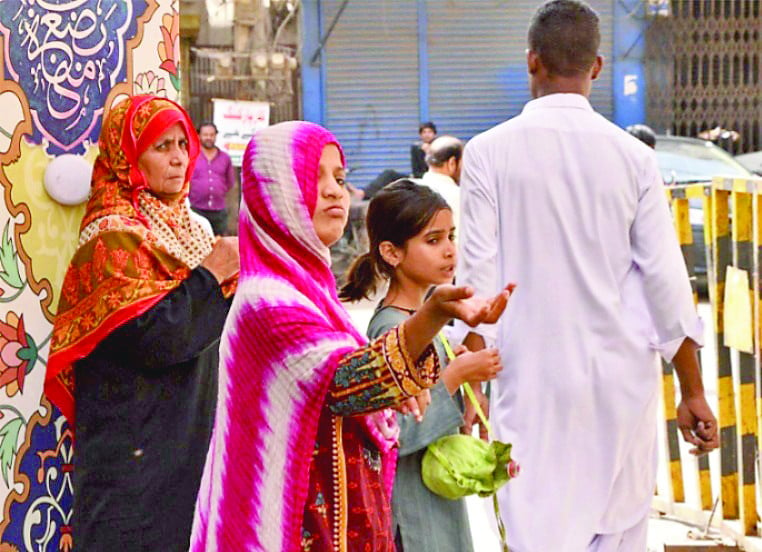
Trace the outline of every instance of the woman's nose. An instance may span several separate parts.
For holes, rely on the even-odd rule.
[[[181,165],[187,158],[187,154],[180,146],[176,146],[172,148],[171,153],[170,162],[176,165]]]
[[[338,183],[335,179],[331,179],[328,185],[324,188],[324,192],[327,197],[341,197],[344,190],[344,188],[338,184]]]

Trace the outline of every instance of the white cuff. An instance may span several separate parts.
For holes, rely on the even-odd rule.
[[[666,362],[671,362],[680,347],[686,338],[690,338],[701,348],[704,343],[704,324],[700,317],[696,316],[688,328],[684,328],[684,333],[678,337],[661,342],[656,339],[652,340],[651,347],[655,350],[659,352]]]

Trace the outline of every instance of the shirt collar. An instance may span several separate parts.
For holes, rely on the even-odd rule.
[[[457,185],[455,181],[450,176],[446,175],[429,170],[423,175],[422,180],[427,181],[437,180],[446,183]]]
[[[522,112],[525,112],[537,109],[552,108],[574,108],[583,109],[589,111],[594,111],[588,99],[584,95],[573,93],[554,93],[532,100],[525,105]]]

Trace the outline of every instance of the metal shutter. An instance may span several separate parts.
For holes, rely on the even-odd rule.
[[[614,113],[613,96],[613,69],[614,65],[613,44],[614,20],[614,0],[588,0],[588,2],[598,13],[600,20],[601,43],[599,52],[604,58],[604,67],[598,79],[594,82],[590,99],[594,109],[610,120],[613,120]]]
[[[362,187],[384,169],[393,169],[406,173],[410,172],[410,144],[416,139],[419,114],[418,98],[419,92],[417,9],[415,0],[352,0],[347,6],[326,45],[323,55],[325,86],[325,126],[337,135],[345,150],[350,173],[349,180]],[[341,0],[322,0],[321,5],[321,24],[327,28],[341,4]]]
[[[419,102],[418,2],[414,0],[351,0],[329,38],[322,59],[326,126],[335,133],[345,148],[352,183],[364,186],[384,169],[393,169],[405,173],[410,171],[409,146],[416,138],[420,115]],[[426,38],[428,66],[421,69],[428,77],[428,117],[437,124],[439,131],[465,139],[519,113],[523,105],[530,99],[525,64],[526,34],[532,14],[542,2],[538,0],[426,0]],[[612,70],[613,48],[613,0],[591,0],[591,4],[601,16],[601,51],[607,63],[601,76],[594,85],[591,100],[595,109],[610,119],[613,114]],[[341,0],[320,0],[321,35],[341,6]]]
[[[453,135],[466,139],[518,114],[530,98],[525,58],[526,36],[531,16],[542,2],[538,0],[508,1],[484,0],[427,0],[430,118],[436,123],[440,133]],[[600,15],[601,51],[608,64],[593,88],[591,99],[594,108],[610,119],[613,113],[612,74],[612,51],[613,5],[611,0],[589,2]]]

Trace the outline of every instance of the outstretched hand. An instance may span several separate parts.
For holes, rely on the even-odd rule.
[[[474,297],[474,290],[467,286],[461,286],[443,285],[436,288],[432,294],[429,300],[434,302],[442,314],[450,318],[458,318],[473,328],[483,323],[492,324],[496,323],[504,312],[511,294],[517,285],[511,282],[495,297],[488,299]]]

